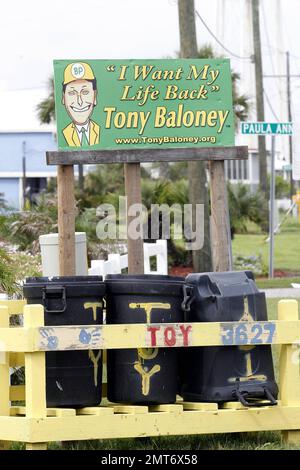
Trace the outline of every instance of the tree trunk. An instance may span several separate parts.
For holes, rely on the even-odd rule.
[[[209,203],[206,172],[206,162],[188,161],[189,196],[190,202],[193,206],[193,219],[195,222],[195,204],[204,204],[204,220],[205,218],[204,229],[204,245],[202,249],[193,251],[193,266],[194,272],[205,272],[212,271],[212,263],[210,237]],[[194,58],[198,56],[195,22],[195,15],[194,0],[178,0],[181,57],[188,58]]]
[[[265,121],[264,106],[263,81],[262,59],[261,50],[261,45],[259,15],[259,0],[252,0],[252,10],[253,32],[254,54],[255,71],[256,89],[256,105],[257,121]],[[267,157],[265,136],[258,136],[258,146],[259,168],[259,174],[260,186],[263,192],[267,195]]]

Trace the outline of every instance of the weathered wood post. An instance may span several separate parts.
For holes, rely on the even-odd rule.
[[[5,352],[0,352],[0,416],[9,416],[10,407],[9,394],[10,379],[9,370],[9,353]],[[0,306],[0,328],[9,328],[9,314],[8,307]],[[9,441],[0,441],[0,450],[8,450],[10,445]]]
[[[74,184],[74,169],[73,165],[59,165],[57,171],[57,182],[58,204],[58,222],[59,244],[59,272],[60,276],[72,276],[76,274],[75,245],[75,207]]]
[[[127,197],[127,236],[128,258],[128,274],[144,274],[144,261],[143,242],[143,238],[134,239],[130,238],[130,233],[128,233],[128,229],[134,216],[130,214],[130,207],[134,204],[142,204],[141,189],[141,176],[140,163],[124,163],[125,187],[125,196]]]
[[[299,344],[295,347],[291,343],[286,345],[282,345],[280,355],[279,373],[280,393],[281,406],[291,406],[300,407],[300,377],[299,360],[300,356],[299,351]],[[299,319],[298,314],[298,304],[297,300],[281,300],[278,305],[278,319],[288,321],[296,321]],[[282,431],[283,440],[287,443],[294,444],[300,444],[300,429],[298,430],[292,430]]]

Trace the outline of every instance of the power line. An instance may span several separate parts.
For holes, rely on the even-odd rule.
[[[265,30],[267,41],[269,47],[270,49],[270,38],[267,24],[265,12],[264,4],[262,1],[262,9],[264,25],[265,25]],[[276,74],[274,62],[272,53],[270,56],[271,67],[274,75]],[[275,78],[275,85],[280,95],[282,94],[282,90],[281,90],[277,80]]]
[[[297,60],[300,60],[300,56],[295,55],[291,53],[290,52],[290,57],[291,57]],[[282,53],[284,53],[283,51]]]
[[[264,78],[287,78],[287,75],[285,74],[278,74],[272,75],[266,74],[268,75],[263,75]],[[290,78],[300,78],[300,74],[289,74]]]
[[[239,59],[244,60],[253,60],[253,56],[245,57],[239,55],[231,51],[218,39],[209,27],[201,16],[196,9],[195,12],[197,16],[210,34],[221,47],[232,56]]]
[[[273,46],[269,44],[263,44],[262,46],[269,49],[277,52],[281,54],[286,54],[286,51],[284,51],[280,49],[277,47]],[[298,56],[294,54],[290,53],[290,57],[295,59],[296,60],[300,60],[300,56]]]

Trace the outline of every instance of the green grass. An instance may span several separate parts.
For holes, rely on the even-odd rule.
[[[61,443],[51,443],[48,448],[51,450],[147,450],[158,450],[156,451],[170,450],[179,451],[190,450],[194,451],[199,450],[293,450],[300,449],[300,446],[283,445],[280,432],[258,432],[256,433],[244,433],[228,434],[193,436],[162,437],[150,438],[122,439],[106,440],[98,441],[94,440],[60,444]],[[11,450],[24,450],[26,445],[22,444],[14,443]]]
[[[275,269],[279,270],[288,271],[292,273],[300,274],[300,245],[299,241],[300,233],[300,226],[298,222],[291,218],[283,227],[281,233],[275,236]],[[236,234],[233,243],[233,254],[245,256],[262,255],[262,258],[265,265],[268,265],[269,247],[269,243],[266,243],[267,235],[259,234]]]
[[[296,283],[300,284],[300,277],[283,277],[281,278],[268,279],[262,278],[257,278],[256,281],[257,286],[261,289],[278,288],[289,288],[293,287],[291,285],[292,283]]]
[[[300,446],[283,446],[280,432],[261,432],[257,433],[246,433],[193,436],[168,437],[148,438],[125,439],[102,441],[92,441],[70,444],[64,448],[75,450],[169,450],[177,451],[182,450],[277,450],[300,449]],[[57,443],[53,449],[57,449],[61,448]]]

